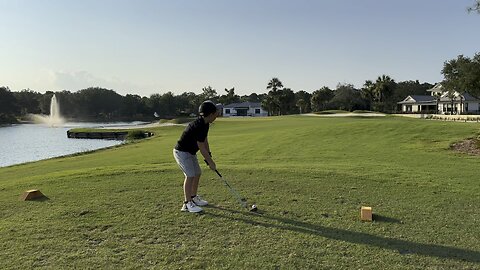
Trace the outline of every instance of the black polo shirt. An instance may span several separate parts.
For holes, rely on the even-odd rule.
[[[197,142],[205,142],[206,136],[207,138],[209,128],[209,124],[204,122],[204,118],[200,117],[193,121],[189,124],[183,132],[175,147],[178,151],[188,152],[194,155],[199,150]]]

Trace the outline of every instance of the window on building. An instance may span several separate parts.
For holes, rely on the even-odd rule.
[[[255,109],[255,114],[260,114],[260,109]]]
[[[228,114],[230,114],[230,109],[225,109],[225,113]]]

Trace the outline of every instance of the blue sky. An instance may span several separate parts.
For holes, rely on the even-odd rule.
[[[143,96],[170,91],[179,94],[186,91],[200,93],[202,88],[210,85],[223,95],[225,88],[235,87],[236,94],[264,93],[268,80],[277,76],[285,85],[295,91],[303,90],[311,92],[324,86],[335,88],[338,83],[350,83],[360,88],[367,79],[374,80],[378,75],[387,74],[397,81],[412,80],[434,83],[442,80],[441,70],[444,62],[461,54],[471,57],[480,50],[480,15],[467,13],[466,8],[473,4],[474,0],[406,0],[402,1],[382,0],[307,1],[259,0],[232,1],[228,0],[180,0],[162,1],[84,0],[80,1],[60,0],[0,0],[0,84],[16,91],[27,88],[40,92],[65,90],[76,91],[93,85],[113,89],[121,94],[133,93]]]

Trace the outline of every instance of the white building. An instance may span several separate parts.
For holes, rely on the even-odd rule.
[[[223,107],[223,117],[238,116],[268,116],[268,112],[262,109],[261,104],[262,103],[248,102],[245,102],[241,103],[237,103],[229,104]]]
[[[446,114],[479,114],[479,105],[480,101],[467,93],[461,94],[455,91],[451,96],[447,91],[445,91],[441,84],[436,84],[432,89],[426,90],[432,94],[430,95],[412,95],[408,96],[402,101],[397,103],[401,106],[401,111],[404,113],[423,113]]]

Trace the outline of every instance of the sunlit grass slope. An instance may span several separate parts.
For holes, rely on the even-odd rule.
[[[220,119],[210,128],[209,142],[218,168],[230,183],[252,203],[257,203],[260,213],[253,214],[241,209],[221,182],[205,166],[200,192],[212,205],[201,215],[180,212],[183,176],[172,158],[172,148],[184,128],[179,126],[156,128],[154,137],[135,143],[87,154],[49,160],[0,169],[0,263],[2,269],[39,267],[55,269],[75,268],[106,269],[130,268],[183,269],[397,269],[480,268],[480,201],[479,158],[452,152],[449,148],[450,143],[479,134],[479,125],[471,123],[457,123],[388,117],[380,118],[345,118],[293,117]],[[18,201],[21,192],[33,188],[40,189],[50,200],[35,202]],[[359,208],[363,205],[372,206],[376,216],[374,223],[359,222]]]

